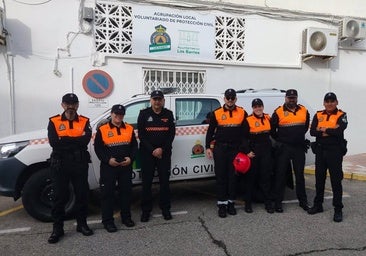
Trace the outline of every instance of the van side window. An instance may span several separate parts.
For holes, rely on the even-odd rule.
[[[126,105],[125,108],[126,108],[126,112],[124,118],[124,122],[125,122],[131,125],[136,129],[137,129],[137,119],[140,112],[140,110],[144,109],[150,106],[150,101],[148,100],[144,100],[146,101],[137,102],[130,105]]]
[[[176,114],[175,112],[176,120],[176,126],[197,125],[206,124],[208,123],[206,119],[212,111],[219,107],[220,107],[220,103],[217,99],[194,98],[188,98],[184,99],[176,99],[175,106]]]

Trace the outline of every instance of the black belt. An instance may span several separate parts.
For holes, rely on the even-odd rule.
[[[216,142],[215,145],[224,147],[237,148],[241,145],[240,144],[227,142]]]

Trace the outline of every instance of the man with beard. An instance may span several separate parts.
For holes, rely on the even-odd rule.
[[[49,119],[48,130],[48,138],[52,149],[50,165],[52,178],[54,183],[55,200],[52,210],[53,224],[53,231],[48,240],[49,243],[57,243],[64,234],[65,206],[68,199],[69,185],[69,181],[73,185],[75,196],[76,219],[77,223],[76,231],[81,233],[86,236],[90,236],[94,233],[88,226],[86,221],[88,205],[88,164],[90,161],[90,155],[87,150],[87,146],[91,138],[92,132],[88,118],[77,114],[79,103],[78,97],[72,93],[68,93],[63,96],[61,105],[64,111],[61,115],[55,115]]]
[[[276,167],[274,191],[275,203],[275,211],[281,213],[283,212],[282,203],[284,195],[288,173],[289,164],[291,164],[295,174],[296,184],[296,194],[299,201],[299,206],[306,211],[309,209],[305,187],[304,169],[305,163],[305,148],[304,143],[305,139],[305,135],[309,127],[310,117],[309,113],[305,107],[297,103],[298,92],[294,89],[290,89],[286,91],[285,101],[284,105],[278,107],[274,112],[271,119],[271,135],[276,140],[275,145],[276,151],[275,153]]]
[[[248,142],[248,126],[246,121],[247,113],[242,107],[236,105],[237,97],[235,89],[226,89],[224,96],[224,100],[225,104],[221,107],[214,110],[210,118],[210,121],[206,136],[206,156],[210,159],[214,158],[216,182],[218,215],[221,219],[227,217],[227,213],[230,215],[236,215],[235,203],[236,191],[238,181],[238,177],[234,169],[233,160],[239,151],[243,151],[245,154],[249,153]],[[214,148],[213,145],[213,141],[215,141]]]

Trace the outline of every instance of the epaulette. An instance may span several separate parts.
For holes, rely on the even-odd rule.
[[[90,119],[88,117],[81,115],[78,116],[80,117],[84,117],[82,118]]]
[[[143,112],[150,108],[151,107],[147,107],[145,108],[140,110],[140,112]]]
[[[215,111],[222,108],[222,106],[219,107],[212,111],[212,112],[216,112]]]
[[[280,108],[284,106],[279,106],[273,111],[276,111]]]
[[[57,117],[61,116],[59,115],[61,114],[56,114],[58,115],[55,115],[49,118],[50,119]]]

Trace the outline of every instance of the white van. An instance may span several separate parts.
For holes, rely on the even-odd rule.
[[[24,207],[29,214],[38,220],[51,221],[51,207],[53,196],[53,188],[47,161],[52,151],[47,138],[47,129],[37,131],[19,134],[0,139],[0,195],[12,197],[16,200],[21,197]],[[223,105],[223,94],[196,94],[192,95],[172,94],[165,94],[165,106],[173,111],[176,121],[176,135],[173,144],[171,176],[172,181],[214,177],[214,168],[213,161],[205,158],[205,136],[208,125],[204,121],[208,113]],[[237,105],[244,107],[249,115],[251,111],[251,101],[255,98],[260,98],[264,101],[265,112],[272,114],[275,108],[284,103],[285,91],[275,89],[259,90],[248,89],[237,92]],[[126,114],[123,120],[136,128],[138,114],[140,110],[149,106],[150,99],[148,94],[134,97],[122,103],[126,108]],[[100,163],[94,151],[93,138],[88,146],[93,160],[89,165],[89,185],[91,190],[99,188],[99,167]],[[97,126],[107,121],[110,117],[110,110],[108,110],[91,122],[93,129],[93,135],[95,135]],[[133,165],[133,184],[141,183],[140,162],[138,155]],[[72,184],[70,184],[69,200],[66,207],[67,215],[72,215],[75,201]],[[307,159],[308,164],[314,161],[313,155],[308,154]],[[299,98],[299,103],[303,103]]]

